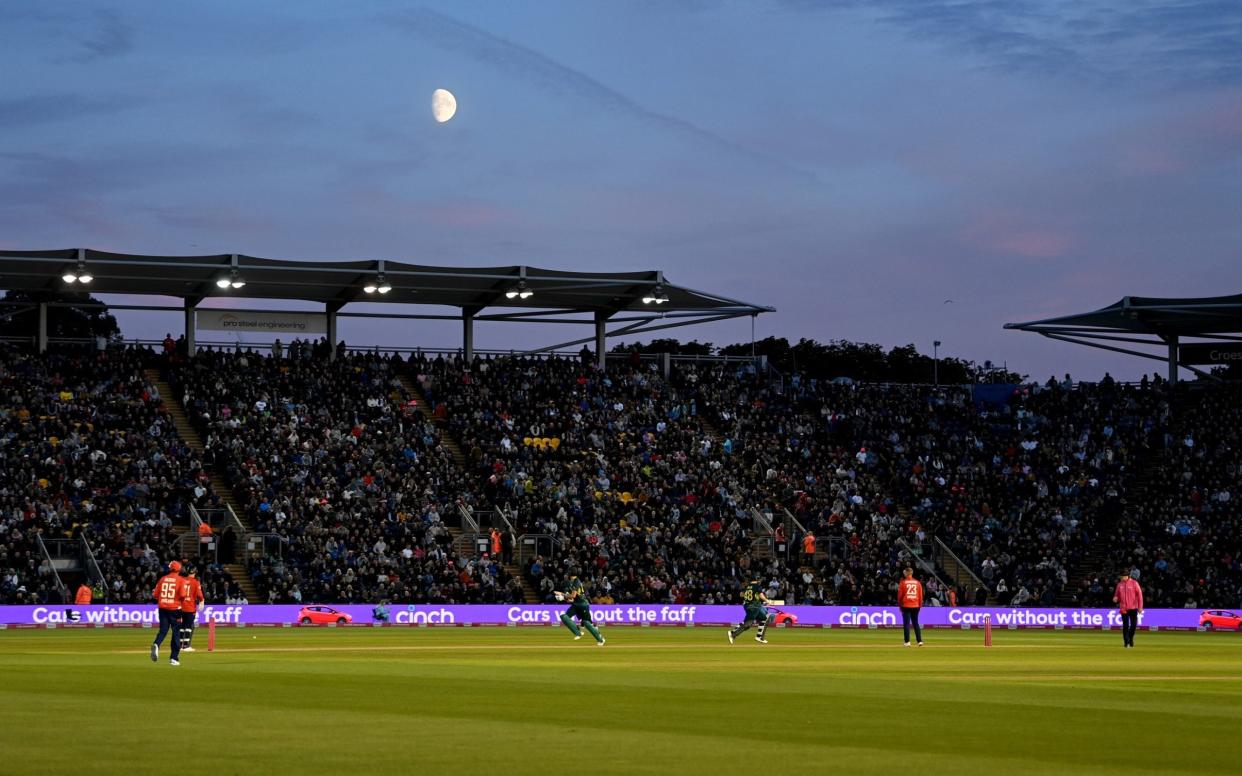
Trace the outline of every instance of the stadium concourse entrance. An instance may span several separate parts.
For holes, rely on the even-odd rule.
[[[468,362],[475,356],[474,325],[478,321],[590,327],[591,336],[573,338],[525,352],[544,353],[594,343],[597,367],[606,368],[606,339],[773,312],[773,308],[669,283],[662,271],[602,273],[547,270],[523,265],[483,268],[420,265],[385,259],[343,262],[287,261],[232,254],[197,256],[157,256],[114,253],[85,249],[33,251],[0,250],[0,281],[4,289],[19,292],[26,301],[7,301],[0,309],[0,318],[35,314],[39,322],[31,344],[44,353],[50,343],[46,313],[50,306],[83,307],[83,303],[63,299],[66,292],[176,298],[180,304],[137,304],[122,302],[107,305],[108,309],[180,311],[184,316],[184,334],[189,355],[196,349],[199,305],[208,298],[302,301],[319,307],[309,310],[213,308],[202,313],[233,315],[230,330],[319,335],[337,344],[337,323],[341,317],[462,322],[461,354]],[[344,308],[357,302],[388,304],[390,312],[353,312]],[[417,311],[428,306],[455,310],[450,313]],[[296,323],[282,316],[301,316]]]
[[[1177,383],[1179,366],[1201,377],[1215,377],[1200,367],[1242,365],[1242,294],[1229,296],[1193,298],[1157,298],[1128,296],[1113,304],[1095,311],[1022,323],[1007,323],[1004,328],[1037,333],[1048,338],[1165,362],[1170,382]],[[1147,348],[1142,350],[1110,343]]]

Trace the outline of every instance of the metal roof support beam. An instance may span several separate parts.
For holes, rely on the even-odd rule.
[[[184,300],[184,328],[187,352],[187,358],[193,358],[196,354],[196,320],[195,309],[197,302],[195,298],[189,297]]]
[[[764,312],[775,312],[776,307],[767,306],[753,305],[737,300],[719,295],[711,294],[682,286],[681,290],[686,291],[723,303],[734,306],[751,308],[755,313]]]
[[[545,352],[555,351],[564,348],[590,343],[594,341],[596,337],[592,336],[541,348],[525,351],[526,355],[532,355]],[[641,325],[641,322],[622,327],[611,332],[606,332],[604,337],[611,336],[620,336]]]
[[[1168,379],[1170,384],[1176,384],[1178,380],[1178,363],[1179,353],[1178,351],[1179,339],[1178,335],[1171,335],[1166,338],[1168,349],[1167,355],[1168,369]]]
[[[1036,333],[1051,333],[1102,340],[1108,340],[1145,345],[1158,345],[1163,343],[1162,339],[1155,333],[1135,332],[1123,330],[1073,327],[1039,327],[1021,330]]]
[[[609,314],[604,312],[598,312],[595,316],[594,326],[595,328],[595,342],[597,361],[597,369],[602,373],[606,371],[606,351],[607,347],[606,343],[607,333],[606,327],[608,322]]]
[[[581,310],[570,308],[559,308],[546,310],[524,310],[512,313],[477,315],[478,320],[496,321],[500,322],[514,320],[536,319],[542,317],[580,313]],[[565,321],[565,322],[582,323],[582,320]]]
[[[474,314],[478,313],[478,307],[462,307],[462,358],[466,360],[466,369],[469,369],[474,362]]]
[[[7,321],[17,316],[36,309],[36,305],[16,302],[0,302],[3,306],[11,306],[16,308],[6,312],[0,313],[0,321]]]
[[[648,318],[608,332],[606,336],[615,337],[627,334],[642,333],[724,320],[735,318],[751,314],[747,312],[738,312],[726,314],[706,316],[692,320],[686,320],[652,326],[643,325],[661,318]],[[593,337],[588,337],[531,350],[524,353],[530,355],[558,350],[592,342]]]
[[[338,321],[338,312],[343,303],[334,302],[330,302],[325,305],[326,319],[326,333],[329,357],[330,363],[336,360],[337,351],[336,344],[338,339],[337,335]]]
[[[741,317],[750,313],[732,313],[729,314],[710,316],[694,320],[688,320],[651,326],[635,325],[619,331],[610,332],[608,336],[617,336],[622,333],[630,334],[645,333],[686,326],[713,322]]]
[[[1075,344],[1126,354],[1159,361],[1166,361],[1165,357],[1131,349],[1102,344],[1078,339],[1070,336],[1049,332],[1038,332],[1048,338]]]
[[[1226,341],[1233,341],[1242,342],[1242,336],[1219,334],[1196,334],[1194,335],[1189,335],[1200,339],[1204,339]]]
[[[1049,332],[1039,332],[1045,337],[1056,340],[1131,355],[1167,363],[1167,357],[1130,349],[1097,343]],[[1192,365],[1178,362],[1175,357],[1174,361],[1177,365],[1185,368],[1204,378],[1216,380],[1221,379],[1209,373]]]
[[[47,309],[48,305],[45,301],[38,304],[38,323],[37,346],[37,352],[42,354],[47,352],[48,342],[47,319]]]

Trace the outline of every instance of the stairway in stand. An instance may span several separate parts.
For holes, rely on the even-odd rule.
[[[1093,542],[1068,578],[1068,582],[1055,602],[1063,606],[1072,604],[1072,596],[1083,581],[1108,570],[1108,546],[1104,537],[1110,536],[1125,520],[1123,507],[1112,519],[1095,523],[1093,535]],[[1158,490],[1159,474],[1162,467],[1160,456],[1148,450],[1136,467],[1137,473],[1127,485],[1128,496],[1127,503],[1143,503],[1149,499],[1153,490]],[[1107,590],[1116,580],[1106,580],[1104,584]]]
[[[156,388],[181,441],[194,452],[201,456],[205,448],[202,437],[190,422],[180,403],[174,395],[170,385],[162,377],[158,369],[146,369],[145,376]],[[247,532],[253,531],[243,517],[244,513],[232,490],[216,470],[204,467],[208,473],[212,491],[231,507]],[[240,563],[223,564],[223,568],[233,577],[251,603],[262,603],[258,592],[245,569]],[[245,537],[239,537],[239,544],[245,541]]]
[[[776,557],[775,540],[770,544],[764,540],[773,538],[763,532],[752,530],[751,534],[752,544],[752,557],[757,560],[767,561]],[[707,415],[701,413],[696,416],[700,422],[703,430],[712,441],[715,450],[722,450],[725,437]]]
[[[952,557],[946,554],[941,557],[939,565],[943,568],[948,578],[946,581],[954,582],[966,588],[969,601],[973,602],[973,587],[972,571],[958,562]],[[986,605],[991,606],[996,606],[998,601],[994,592],[989,587]]]
[[[436,424],[439,431],[440,442],[450,454],[461,471],[468,474],[467,458],[458,441],[452,437],[444,424],[437,424],[433,416],[433,410],[422,388],[415,379],[402,370],[397,376],[405,391],[416,400],[418,409],[424,419]],[[527,603],[539,603],[540,599],[536,590],[523,576],[521,568],[514,564],[504,564],[506,571],[513,577],[521,582],[524,598]],[[458,553],[465,557],[473,557],[476,553],[476,549],[468,537],[462,537],[460,530],[451,528],[454,547]]]
[[[703,427],[703,429],[712,440],[714,444],[718,447],[722,446],[725,439],[725,436],[705,414],[698,414],[697,416]]]
[[[795,532],[793,524],[787,524],[785,528],[787,537],[789,557],[785,559],[786,568],[797,563],[800,571],[809,571],[812,575],[814,584],[821,584],[825,581],[822,570],[830,561],[830,555],[820,546],[813,559],[813,566],[802,565],[803,556],[801,552],[800,537],[790,536]],[[753,550],[751,555],[755,560],[766,561],[777,558],[777,554],[774,537],[759,531],[752,530],[751,534]],[[726,437],[706,414],[701,413],[696,416],[702,425],[703,430],[712,441],[715,448],[723,453],[723,444]],[[784,518],[779,515],[774,515],[775,522],[781,522]],[[770,545],[763,539],[773,539]]]
[[[423,418],[434,423],[433,411],[421,387],[417,381],[404,372],[398,372],[397,377],[405,391],[416,400],[418,409]],[[467,472],[467,460],[464,452],[456,440],[454,440],[441,425],[440,430],[440,441],[449,452],[460,469]]]
[[[229,573],[244,593],[247,602],[252,603],[267,603],[267,601],[262,600],[249,575],[245,568],[240,564],[233,563],[231,564],[222,564],[223,569]]]
[[[973,605],[974,581],[975,575],[973,570],[944,553],[939,559],[938,563],[932,558],[933,565],[938,565],[946,574],[945,582],[950,582],[964,588],[967,592],[967,601],[962,602],[963,605]],[[899,505],[896,509],[904,524],[909,524],[911,513],[910,507],[903,505]],[[986,606],[996,606],[999,600],[989,586],[986,602]]]

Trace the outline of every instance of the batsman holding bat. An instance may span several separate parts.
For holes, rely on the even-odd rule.
[[[589,599],[582,581],[575,575],[570,575],[566,592],[554,591],[554,597],[559,601],[569,601],[570,605],[566,612],[560,615],[560,621],[574,634],[574,640],[579,640],[582,632],[574,621],[575,617],[581,625],[589,631],[596,640],[597,646],[604,646],[605,640],[592,621],[589,605]]]
[[[766,607],[769,602],[759,579],[755,578],[751,580],[741,593],[745,614],[742,622],[728,632],[729,643],[734,643],[735,639],[748,629],[752,622],[757,624],[758,630],[755,641],[761,644],[767,644],[765,635],[770,616]]]

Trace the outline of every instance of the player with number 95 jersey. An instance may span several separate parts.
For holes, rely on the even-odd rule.
[[[170,665],[179,666],[181,642],[180,626],[181,622],[181,611],[184,595],[179,574],[181,563],[175,560],[169,564],[169,572],[158,580],[152,594],[157,602],[160,628],[150,650],[150,657],[153,662],[158,662],[160,646],[170,631],[172,632],[172,642],[170,658]]]

